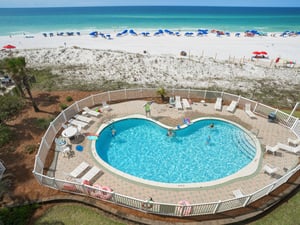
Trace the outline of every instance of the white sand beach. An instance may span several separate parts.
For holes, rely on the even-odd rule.
[[[8,44],[15,45],[17,49],[9,50],[1,50],[0,59],[9,55],[18,56],[25,56],[29,67],[41,68],[50,67],[54,73],[71,79],[84,80],[89,83],[101,82],[105,80],[121,81],[144,86],[150,85],[154,86],[199,88],[238,89],[244,91],[254,90],[264,85],[271,85],[275,88],[294,89],[299,88],[300,78],[299,72],[300,53],[299,55],[300,36],[290,37],[280,37],[279,34],[274,35],[249,37],[224,36],[219,37],[210,33],[206,36],[200,37],[172,36],[168,35],[144,37],[140,35],[136,36],[129,35],[122,37],[116,37],[115,33],[111,35],[112,40],[108,40],[101,37],[92,37],[87,34],[83,34],[79,36],[61,36],[45,37],[41,34],[26,36],[0,37],[0,47]],[[269,54],[264,59],[251,59],[253,51],[265,51]],[[180,55],[183,50],[187,56]],[[280,57],[279,63],[274,62]]]

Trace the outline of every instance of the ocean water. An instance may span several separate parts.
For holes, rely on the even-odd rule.
[[[171,29],[175,31],[195,31],[200,28],[205,29],[213,29],[234,32],[241,32],[251,29],[255,29],[261,32],[271,32],[300,31],[300,8],[277,8],[235,7],[185,7],[169,6],[144,7],[131,6],[129,7],[79,7],[57,8],[0,8],[0,35],[31,34],[45,32],[81,31],[84,32],[107,30],[116,31],[118,32],[130,28],[140,31],[154,31],[160,29]]]

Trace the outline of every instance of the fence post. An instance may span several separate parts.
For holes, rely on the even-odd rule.
[[[221,205],[221,200],[219,200],[214,210],[213,211],[214,214],[216,214],[220,205]]]

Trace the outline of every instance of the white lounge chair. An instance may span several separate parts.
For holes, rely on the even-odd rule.
[[[94,120],[90,118],[82,115],[78,115],[78,114],[73,117],[75,118],[77,118],[75,119],[88,123],[90,123]]]
[[[296,154],[300,153],[300,145],[296,147],[290,146],[285,144],[279,143],[277,145],[280,149]]]
[[[215,110],[222,111],[222,98],[218,97],[215,103],[215,107],[214,105]]]
[[[175,108],[179,110],[183,110],[183,107],[181,103],[181,97],[179,96],[175,96]]]
[[[88,125],[88,123],[78,120],[74,119],[70,119],[68,122],[73,125],[77,127],[79,127],[86,128]]]
[[[294,139],[288,138],[288,144],[292,145],[297,146],[300,144],[300,138],[296,139]]]
[[[111,111],[112,109],[109,104],[108,105],[106,101],[103,101],[102,104],[102,110],[104,110]]]
[[[268,173],[266,174],[273,176],[278,170],[278,168],[276,167],[274,167],[267,165],[266,164],[263,168],[264,173]]]
[[[266,152],[271,152],[274,156],[276,153],[279,149],[280,148],[276,145],[272,147],[273,146],[266,145]]]
[[[101,115],[100,112],[95,111],[90,109],[91,108],[85,107],[83,109],[87,114],[92,116],[97,117]]]
[[[75,168],[71,173],[70,171],[70,176],[76,178],[78,177],[84,172],[88,169],[89,165],[87,162],[83,162]]]
[[[240,198],[246,196],[240,191],[242,190],[238,189],[233,191],[233,196],[234,194],[235,198]]]
[[[93,166],[87,173],[82,176],[84,177],[81,177],[81,180],[84,181],[85,181],[85,180],[89,182],[95,178],[95,176],[97,176],[101,171],[101,169],[97,168],[99,167]]]
[[[235,110],[238,104],[238,102],[234,100],[233,100],[227,108],[227,111],[233,113],[234,113]]]
[[[182,104],[185,109],[192,109],[191,105],[190,104],[187,99],[183,98],[182,100]]]
[[[248,103],[246,103],[245,106],[245,111],[248,116],[253,119],[257,118],[255,114],[251,111],[251,105]]]

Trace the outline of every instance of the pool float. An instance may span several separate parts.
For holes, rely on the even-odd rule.
[[[101,190],[102,186],[99,184],[94,184],[93,187],[96,188],[97,188],[97,190],[93,189],[91,192],[91,195],[98,198],[101,198],[102,194]]]
[[[190,215],[192,208],[190,205],[190,203],[186,200],[182,200],[178,202],[179,207],[178,205],[176,208],[176,210],[178,214],[183,215],[185,216]]]
[[[112,195],[111,191],[112,192],[113,191],[110,187],[106,186],[101,187],[101,190],[104,190],[99,192],[99,197],[102,199],[108,200],[111,199]]]

